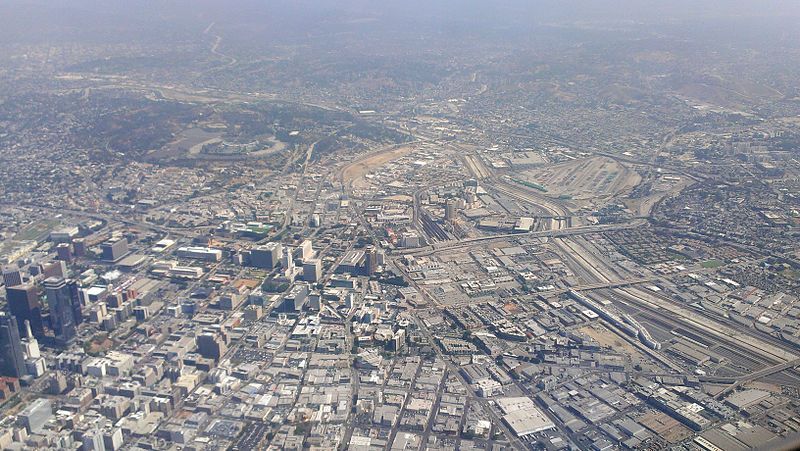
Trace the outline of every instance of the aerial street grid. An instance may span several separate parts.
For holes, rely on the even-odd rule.
[[[788,450],[800,447],[800,27],[800,5],[790,1],[510,0],[496,3],[471,0],[306,0],[43,2],[8,0],[0,7],[0,450],[386,450]]]

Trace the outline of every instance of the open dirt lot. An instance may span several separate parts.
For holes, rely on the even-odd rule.
[[[584,333],[596,341],[601,345],[607,346],[636,358],[640,358],[641,356],[640,352],[633,346],[628,343],[606,328],[596,324],[582,328],[578,330]]]
[[[365,184],[364,176],[371,172],[392,161],[399,159],[416,149],[412,146],[402,146],[400,147],[393,147],[370,154],[347,165],[342,171],[342,180],[345,185],[352,186],[356,188],[361,187]]]

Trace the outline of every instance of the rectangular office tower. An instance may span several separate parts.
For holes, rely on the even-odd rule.
[[[309,284],[299,284],[294,286],[284,298],[280,305],[276,309],[276,313],[284,313],[297,314],[302,310],[306,303],[308,298],[309,288]]]
[[[280,243],[272,242],[265,245],[255,247],[250,250],[250,262],[252,266],[265,269],[274,269],[280,262],[283,251],[283,247]]]
[[[303,262],[303,280],[310,282],[317,282],[321,280],[322,274],[322,269],[321,260],[317,259],[309,259]]]
[[[0,375],[5,376],[19,378],[25,375],[26,373],[22,344],[16,319],[12,316],[4,312],[0,312]]]
[[[378,255],[377,248],[373,246],[368,246],[365,252],[364,269],[364,273],[367,275],[372,275],[376,272],[378,264]]]
[[[41,306],[36,287],[31,284],[24,284],[13,287],[6,288],[6,297],[10,313],[16,318],[19,328],[19,334],[25,334],[24,326],[25,320],[29,321],[34,337],[41,338],[45,335],[41,315]]]
[[[72,247],[70,243],[60,243],[56,246],[57,258],[59,260],[68,262],[72,261],[73,257]]]
[[[206,358],[214,359],[217,363],[227,350],[227,347],[223,335],[212,332],[204,332],[197,336],[196,341],[199,354]]]
[[[71,343],[75,338],[77,330],[72,300],[71,291],[66,281],[62,278],[51,277],[45,280],[43,284],[50,310],[50,319],[57,343],[64,345]]]
[[[74,279],[70,279],[66,281],[66,282],[69,289],[71,306],[73,311],[73,318],[77,327],[79,325],[83,322],[83,310],[82,312],[83,306],[80,299],[80,287],[78,281]]]
[[[129,251],[127,239],[123,238],[109,243],[105,243],[101,245],[102,259],[106,261],[115,262],[119,260],[126,255]]]
[[[304,262],[312,258],[314,255],[313,245],[311,240],[305,239],[298,248],[297,253],[298,251],[298,257]]]
[[[20,269],[15,265],[11,265],[3,268],[2,273],[3,277],[3,281],[6,287],[11,287],[16,286],[22,284],[22,275]]]

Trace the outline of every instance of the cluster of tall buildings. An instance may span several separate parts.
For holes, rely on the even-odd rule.
[[[67,345],[74,341],[77,334],[77,327],[81,320],[81,307],[78,295],[77,285],[73,281],[68,282],[62,278],[51,277],[45,280],[43,285],[50,311],[50,324],[55,336],[56,343],[60,345]]]
[[[44,336],[44,331],[41,308],[37,288],[32,284],[20,284],[15,286],[6,285],[6,296],[9,310],[11,314],[21,324],[28,320],[34,335],[40,338]],[[24,332],[20,326],[19,333]]]
[[[4,312],[0,312],[0,374],[7,376],[21,378],[25,373],[25,367],[20,335],[16,318]]]
[[[249,265],[259,268],[270,270],[280,267],[282,271],[281,277],[292,280],[299,274],[303,280],[310,282],[319,282],[322,276],[322,263],[320,259],[314,258],[315,254],[311,240],[306,240],[294,249],[277,242],[272,242],[252,248],[249,252]],[[296,265],[295,257],[300,261],[300,265]]]
[[[33,335],[28,321],[20,325],[14,316],[5,312],[0,312],[0,375],[9,377],[22,378],[28,375],[38,377],[44,374],[46,369],[45,362],[39,351],[38,342]],[[21,335],[20,328],[24,331]]]
[[[254,267],[266,269],[275,269],[281,262],[281,258],[283,254],[283,247],[281,243],[271,242],[265,245],[255,247],[249,251],[250,263]]]
[[[44,374],[45,368],[38,346],[38,340],[47,340],[58,346],[66,346],[72,343],[77,335],[77,328],[82,319],[82,305],[79,298],[78,282],[66,279],[65,261],[61,260],[44,265],[33,267],[30,274],[45,277],[41,285],[47,305],[46,315],[40,297],[40,291],[32,277],[26,280],[18,266],[14,265],[3,268],[3,281],[5,285],[6,311],[0,313],[0,372],[0,376],[23,378],[28,375],[37,376]],[[52,336],[46,335],[45,324],[53,332]]]
[[[77,340],[79,325],[83,322],[85,299],[78,280],[71,278],[67,264],[76,258],[87,255],[87,242],[80,238],[75,238],[77,231],[70,228],[50,234],[56,250],[55,259],[24,265],[12,264],[2,267],[2,279],[6,303],[0,313],[0,375],[21,379],[41,376],[45,371],[44,360],[39,354],[38,342],[53,346],[67,348]],[[100,260],[108,262],[118,262],[130,254],[127,238],[114,233],[110,239],[100,245]]]
[[[346,253],[342,259],[337,269],[338,273],[347,273],[355,275],[366,275],[370,276],[376,273],[379,266],[383,265],[384,256],[378,250],[375,246],[368,246],[362,250],[355,249]]]

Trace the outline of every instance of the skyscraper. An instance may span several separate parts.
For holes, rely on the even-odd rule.
[[[45,278],[53,277],[67,277],[68,269],[65,261],[57,260],[51,262],[45,263],[41,265],[42,270],[41,271]]]
[[[37,291],[35,286],[31,284],[24,284],[14,287],[6,288],[6,295],[10,313],[14,316],[18,323],[20,334],[24,334],[24,324],[26,320],[30,323],[31,329],[35,337],[40,338],[44,337],[44,330],[41,315],[41,307]]]
[[[50,309],[50,317],[51,325],[55,334],[56,342],[63,345],[68,344],[74,339],[77,334],[70,289],[65,280],[61,278],[52,277],[45,280],[43,284]]]
[[[22,277],[20,269],[15,265],[11,265],[13,266],[4,267],[2,272],[3,274],[3,280],[6,287],[11,287],[16,286],[22,284]]]
[[[83,320],[81,299],[80,292],[80,287],[77,280],[71,279],[66,281],[69,289],[70,298],[70,302],[73,312],[73,316],[76,326],[81,324]]]
[[[227,347],[223,336],[212,331],[204,332],[197,336],[196,341],[198,349],[198,353],[206,358],[214,359],[216,362],[224,355],[227,350]]]
[[[287,245],[283,253],[283,257],[281,260],[281,266],[283,269],[283,274],[286,278],[291,280],[294,276],[294,258],[292,258],[292,249]]]
[[[273,269],[279,264],[283,249],[280,243],[272,242],[262,246],[254,247],[250,252],[250,261],[252,266],[265,269]]]
[[[313,245],[311,240],[305,239],[298,248],[299,258],[304,262],[312,258],[314,254]]]
[[[318,259],[306,259],[303,264],[303,280],[310,282],[317,282],[321,279],[322,271],[321,261]]]
[[[12,316],[4,312],[0,312],[0,375],[19,378],[26,374],[22,344],[16,319]]]
[[[30,323],[26,321],[23,327],[25,331],[24,335],[22,339],[22,344],[25,356],[32,359],[40,358],[41,356],[40,350],[36,338],[32,334],[30,327]]]
[[[57,255],[57,259],[60,260],[69,262],[73,258],[71,245],[68,243],[59,243],[56,247]]]
[[[122,238],[118,240],[113,242],[108,242],[101,245],[102,256],[103,260],[114,262],[120,260],[123,256],[127,254],[129,250],[128,245],[127,239]]]
[[[377,249],[373,246],[369,246],[365,251],[364,269],[367,275],[371,275],[375,274],[378,265],[377,262],[378,257],[377,253]]]
[[[76,238],[73,242],[74,256],[78,257],[82,257],[86,256],[87,250],[87,246],[85,240],[82,238]]]
[[[445,214],[444,216],[446,221],[451,221],[455,220],[456,216],[456,204],[454,200],[447,200],[447,201],[445,205]]]
[[[26,374],[31,375],[35,377],[39,377],[45,374],[47,368],[45,359],[41,355],[38,342],[32,334],[29,321],[25,321],[24,327],[25,331],[21,341],[21,346],[23,350],[23,354],[25,359],[25,370]]]

